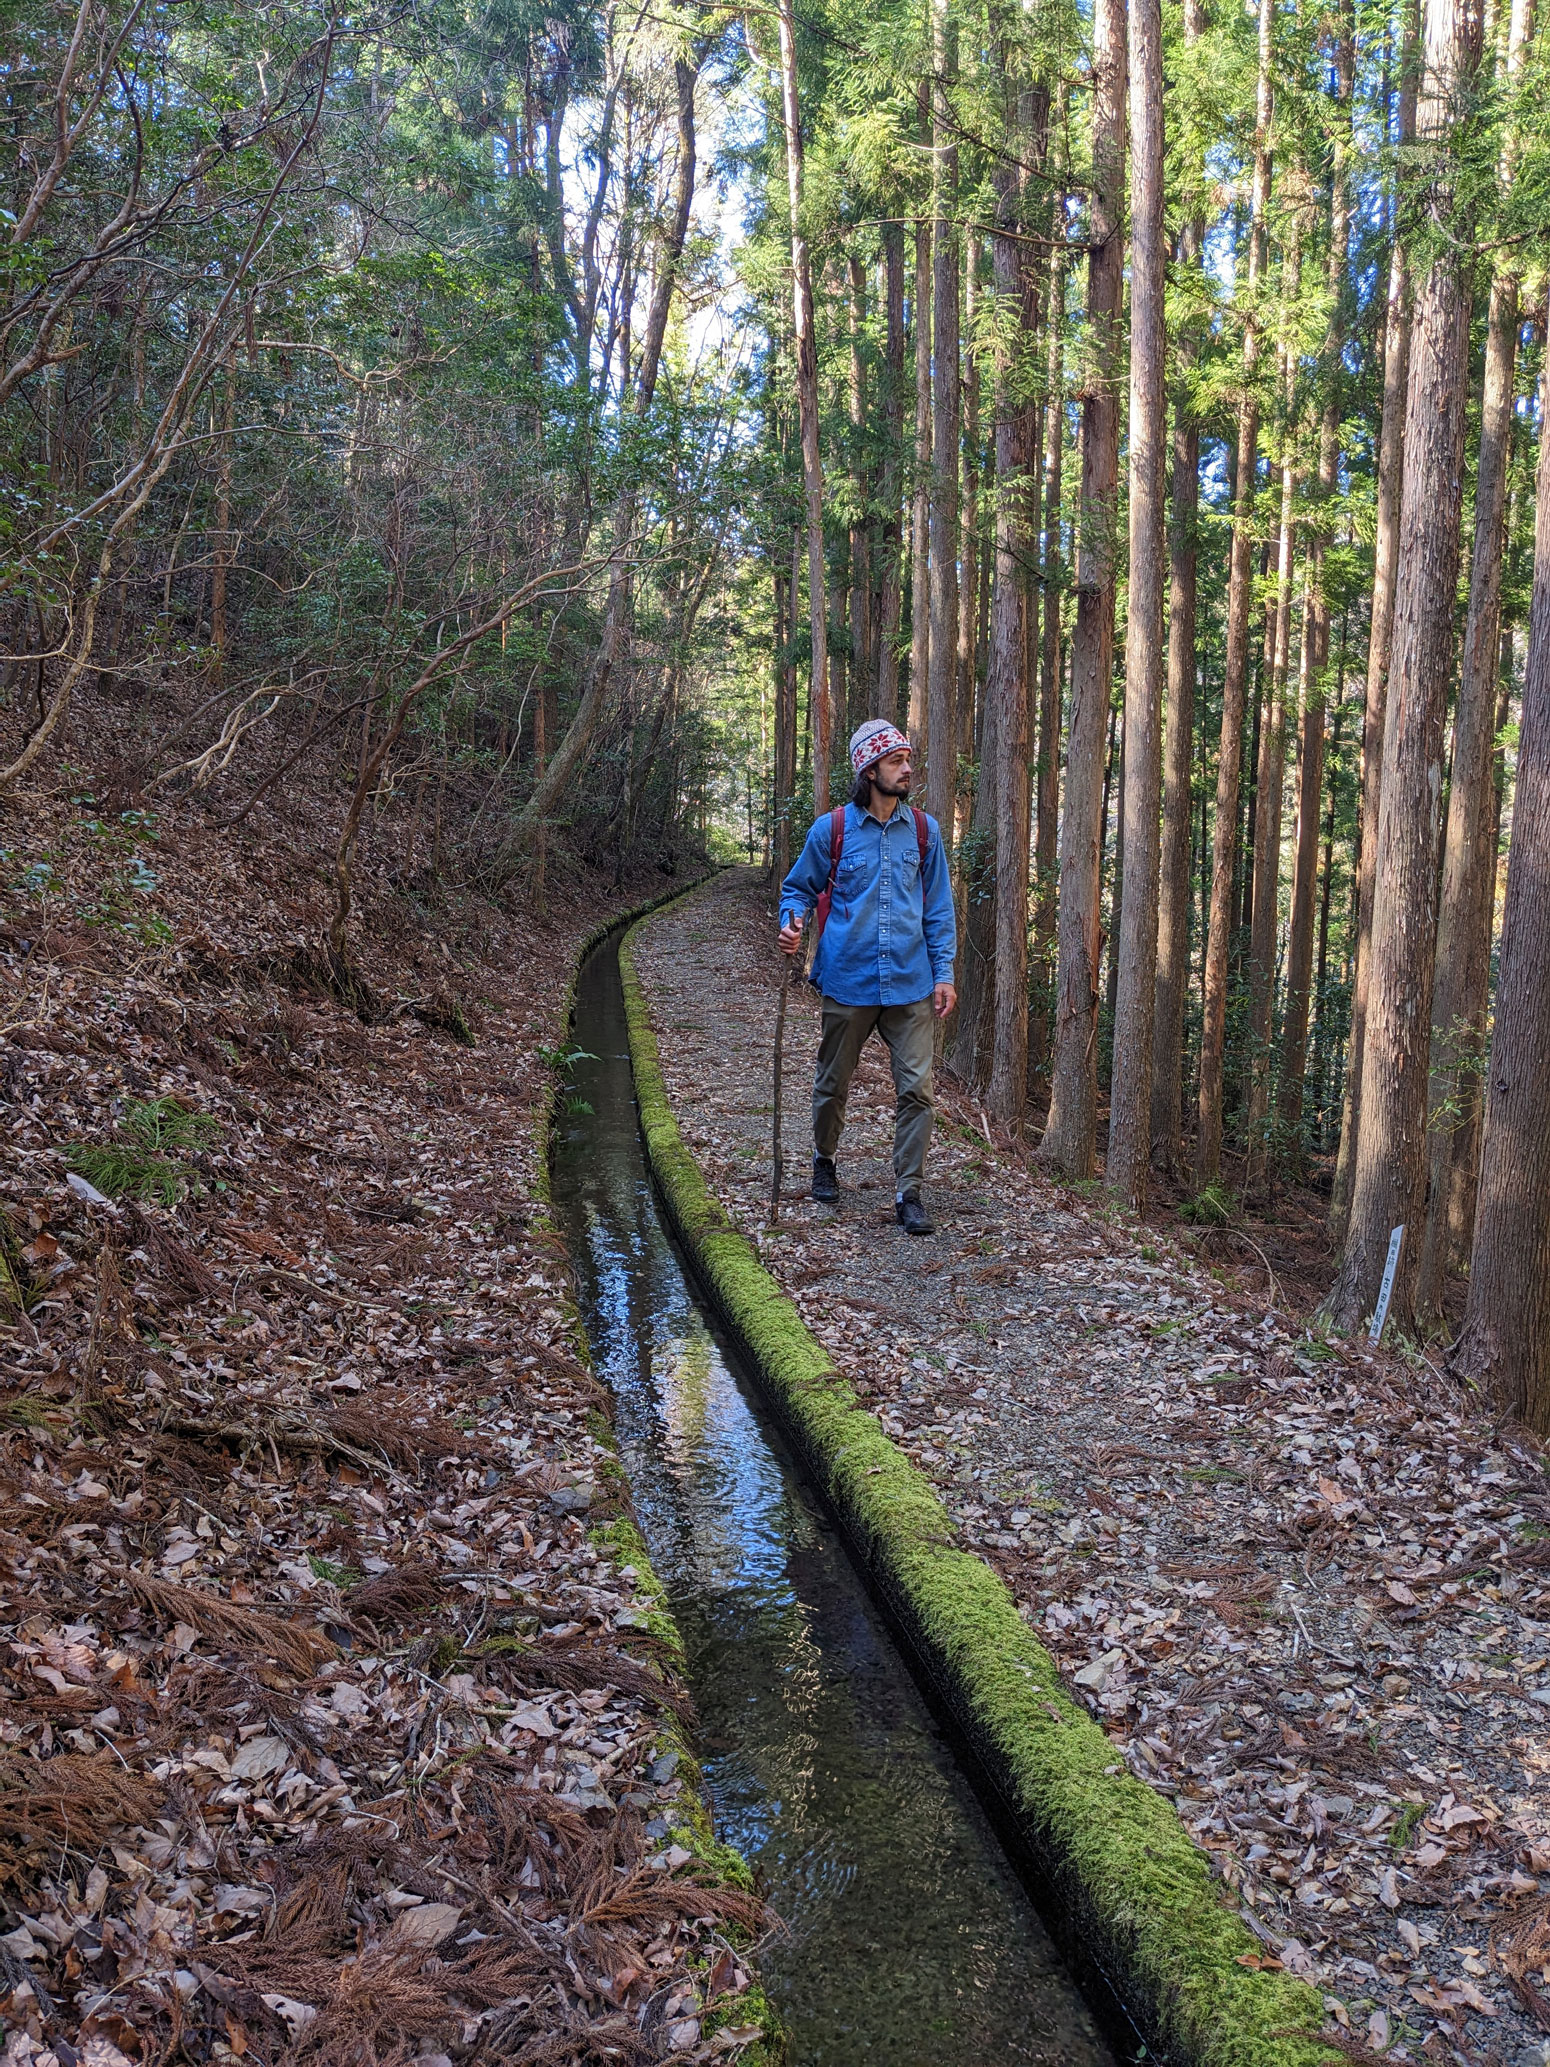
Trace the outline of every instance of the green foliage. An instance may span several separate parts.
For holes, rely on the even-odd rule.
[[[1425,1803],[1407,1802],[1402,1809],[1393,1827],[1388,1834],[1388,1841],[1391,1847],[1398,1852],[1406,1847],[1425,1813]]]
[[[1238,1208],[1234,1195],[1219,1182],[1212,1182],[1182,1202],[1178,1209],[1179,1217],[1189,1223],[1206,1227],[1225,1227],[1231,1223]]]
[[[351,1566],[338,1563],[317,1555],[308,1553],[308,1564],[314,1576],[341,1589],[347,1588],[357,1583],[361,1576],[359,1570]]]
[[[170,1096],[151,1101],[130,1101],[111,1141],[98,1144],[76,1142],[65,1145],[66,1164],[111,1199],[124,1197],[174,1206],[188,1191],[193,1177],[186,1163],[176,1159],[176,1151],[197,1152],[210,1146],[220,1135],[221,1125],[213,1116],[193,1112]]]

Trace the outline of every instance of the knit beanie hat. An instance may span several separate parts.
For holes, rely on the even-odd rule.
[[[850,756],[853,772],[858,777],[878,761],[897,750],[911,751],[909,739],[888,721],[874,718],[866,721],[855,731],[850,740]]]

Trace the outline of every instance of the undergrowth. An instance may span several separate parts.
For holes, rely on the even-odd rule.
[[[69,1167],[110,1199],[129,1198],[172,1206],[185,1196],[193,1179],[187,1166],[168,1151],[198,1151],[210,1146],[220,1133],[220,1122],[210,1115],[191,1111],[170,1095],[152,1101],[130,1101],[113,1138],[104,1143],[67,1143],[64,1154]]]

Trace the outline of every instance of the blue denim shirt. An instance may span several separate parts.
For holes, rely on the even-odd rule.
[[[954,982],[956,916],[941,834],[935,820],[927,817],[928,837],[923,871],[913,813],[900,803],[885,824],[854,803],[846,804],[841,860],[831,906],[811,977],[824,995],[844,1005],[897,1005],[929,998],[935,984]],[[827,814],[815,822],[781,889],[781,921],[811,913],[829,878],[831,821]]]

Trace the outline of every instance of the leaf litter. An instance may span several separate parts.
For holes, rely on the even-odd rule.
[[[769,1917],[709,1832],[676,1750],[691,1707],[631,1548],[603,1394],[581,1362],[563,1252],[542,1217],[541,1165],[558,1018],[582,930],[608,899],[581,883],[563,925],[470,902],[426,917],[390,887],[391,826],[378,832],[362,924],[375,1024],[298,978],[323,919],[327,860],[308,829],[325,816],[294,792],[262,830],[219,836],[194,801],[158,821],[158,918],[150,945],[79,924],[99,861],[63,800],[32,814],[24,835],[54,856],[48,899],[11,896],[0,910],[7,1141],[0,1186],[0,2054],[5,2067],[197,2060],[377,2067],[411,2061],[637,2062],[731,2058],[762,2032],[747,2013],[751,1941]],[[474,1052],[418,1007],[444,991],[480,1031]]]
[[[938,1488],[968,1546],[994,1566],[1131,1771],[1170,1799],[1260,1946],[1249,1962],[1294,1971],[1324,1991],[1331,2046],[1352,2059],[1536,2067],[1550,2055],[1550,1481],[1535,1437],[1495,1422],[1429,1364],[1328,1339],[1174,1238],[1109,1210],[1096,1188],[1054,1186],[993,1132],[964,1090],[942,1075],[928,1186],[940,1234],[911,1243],[894,1224],[891,1172],[892,1092],[880,1043],[863,1051],[840,1153],[842,1204],[835,1214],[805,1199],[805,1080],[817,1048],[817,1005],[807,992],[787,1015],[786,1195],[778,1227],[768,1226],[770,1044],[778,979],[769,890],[745,869],[649,922],[636,953],[683,1135],[716,1191],[864,1402]]]

